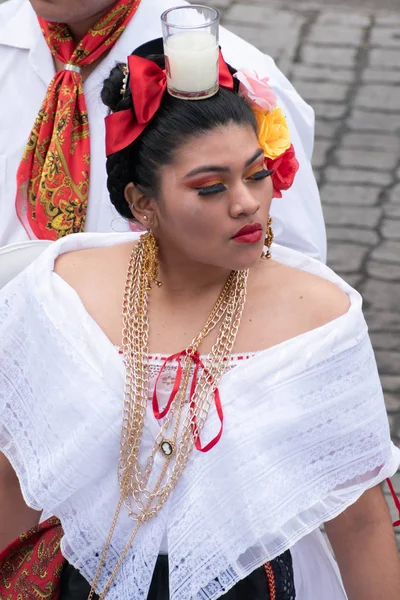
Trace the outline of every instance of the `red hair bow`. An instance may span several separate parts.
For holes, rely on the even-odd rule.
[[[131,54],[128,58],[129,78],[135,113],[129,109],[110,114],[105,118],[106,134],[106,155],[108,156],[129,146],[144,130],[158,110],[167,87],[166,72],[152,61]],[[233,78],[220,50],[219,57],[219,82],[220,86],[233,90],[234,86]]]

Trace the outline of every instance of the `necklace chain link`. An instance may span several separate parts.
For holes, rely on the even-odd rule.
[[[150,454],[142,470],[139,457],[149,396],[149,367],[148,350],[149,326],[147,309],[149,288],[149,254],[152,250],[154,243],[148,239],[151,234],[145,234],[133,249],[127,273],[123,302],[123,350],[126,370],[118,477],[120,488],[120,497],[92,585],[88,600],[92,600],[108,553],[121,510],[125,504],[131,519],[137,523],[98,600],[104,599],[141,525],[156,516],[171,495],[188,461],[194,446],[194,439],[199,437],[207,418],[216,388],[225,370],[236,339],[246,299],[248,270],[231,272],[201,332],[194,338],[184,354],[182,369],[182,383],[161,426]],[[206,336],[219,325],[218,334],[196,383],[189,409],[184,413],[194,356]],[[163,441],[170,443],[174,449],[173,457],[164,457],[164,463],[154,485],[149,489],[149,481],[154,475],[154,461]]]

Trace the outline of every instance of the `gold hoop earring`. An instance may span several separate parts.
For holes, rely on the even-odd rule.
[[[144,262],[144,269],[147,274],[148,282],[147,292],[151,289],[151,284],[155,283],[157,287],[161,287],[162,283],[158,279],[159,266],[158,253],[158,245],[153,233],[150,229],[147,233],[141,236],[140,241],[143,248]]]
[[[264,255],[266,259],[270,259],[271,255],[270,248],[273,242],[274,238],[274,234],[271,226],[273,221],[271,217],[269,217],[267,224],[265,243],[265,247],[267,248],[267,252]]]

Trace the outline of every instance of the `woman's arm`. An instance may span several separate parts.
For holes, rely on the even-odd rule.
[[[30,508],[26,504],[22,495],[18,479],[14,470],[4,455],[0,452],[0,551],[10,544],[20,534],[39,523],[41,513]]]
[[[353,505],[336,518],[325,524],[326,530],[338,562],[343,581],[349,600],[400,600],[400,560],[389,512],[382,490],[377,486],[369,490]]]

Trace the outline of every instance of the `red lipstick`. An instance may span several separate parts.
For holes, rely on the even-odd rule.
[[[245,226],[238,231],[231,239],[238,243],[245,243],[250,244],[258,242],[262,236],[262,227],[260,223],[257,222],[252,224]]]

